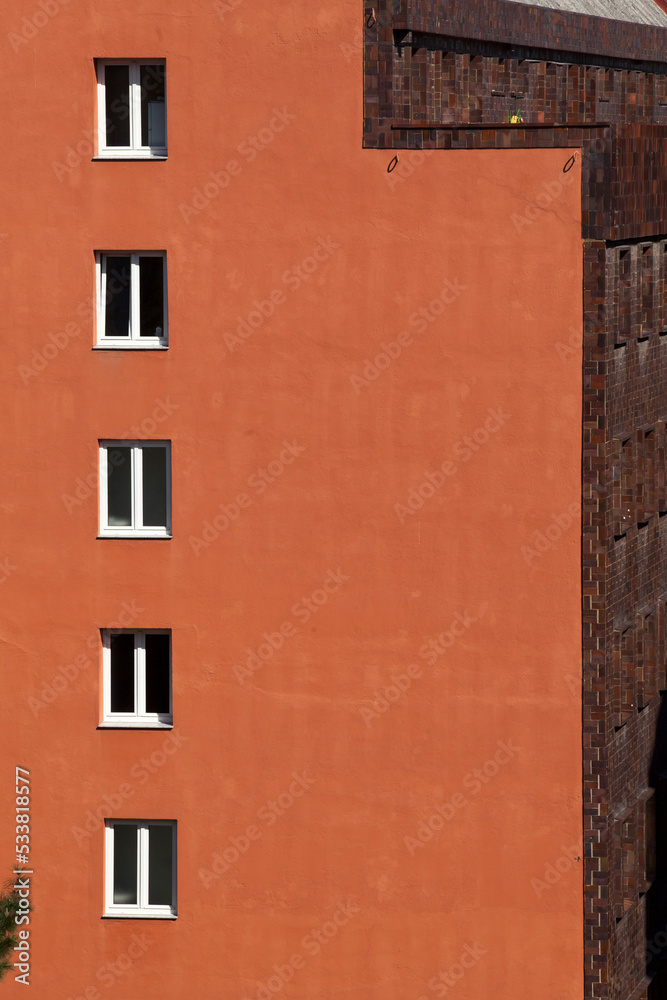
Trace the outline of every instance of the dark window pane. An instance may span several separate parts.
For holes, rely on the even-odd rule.
[[[105,70],[106,129],[106,140],[107,146],[130,146],[129,70],[129,65],[106,65]]]
[[[164,825],[149,825],[149,905],[171,905],[173,900],[172,883],[172,827]]]
[[[106,256],[106,292],[105,315],[105,337],[129,337],[130,309],[131,260],[130,256]]]
[[[146,650],[146,712],[168,714],[170,710],[170,685],[169,680],[170,636],[166,634],[149,634],[145,636]]]
[[[118,712],[133,713],[135,709],[134,642],[134,634],[111,635],[110,640],[111,675],[111,712]]]
[[[137,855],[138,829],[137,825],[128,824],[114,825],[114,874],[113,901],[117,904],[137,904]]]
[[[166,146],[165,91],[165,66],[157,64],[140,65],[142,146],[161,147]]]
[[[163,267],[164,261],[162,257],[139,257],[140,283],[140,336],[162,337],[164,327],[163,290]]]
[[[108,526],[132,526],[132,500],[131,449],[127,447],[110,447],[107,452],[108,458],[107,468],[108,474]]]
[[[162,447],[144,447],[143,452],[143,526],[167,526],[167,490],[166,449]]]

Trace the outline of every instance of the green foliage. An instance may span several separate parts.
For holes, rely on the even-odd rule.
[[[0,891],[0,981],[13,966],[12,951],[18,941],[15,918],[19,911],[19,893],[14,887],[12,878]]]

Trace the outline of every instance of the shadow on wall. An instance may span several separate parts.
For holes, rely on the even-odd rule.
[[[646,973],[653,977],[647,993],[648,1000],[667,1000],[667,692],[661,692],[661,700],[656,727],[654,747],[649,772],[648,784],[654,791],[652,808],[647,809],[646,826],[646,865],[648,878],[654,877],[652,883],[646,894]]]

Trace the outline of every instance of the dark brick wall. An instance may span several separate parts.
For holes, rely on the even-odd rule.
[[[509,121],[510,115],[520,108],[526,122],[540,123],[595,122],[667,123],[667,101],[665,97],[666,67],[659,67],[662,72],[603,67],[583,59],[567,62],[550,60],[542,49],[507,49],[501,46],[412,33],[393,49],[400,91],[395,102],[395,121],[469,122],[474,123]]]
[[[667,480],[667,174],[667,31],[488,0],[380,0],[366,28],[364,145],[399,150],[558,147],[582,150],[583,325],[583,533],[582,537],[583,673],[582,697],[584,869],[584,996],[624,1000],[667,1000],[667,699]],[[521,106],[525,127],[509,127],[508,116]]]
[[[389,5],[399,28],[469,39],[481,39],[512,45],[530,45],[562,52],[575,52],[622,59],[664,62],[664,29],[632,23],[625,23],[544,8],[496,0],[473,3],[468,0],[400,0],[390,0]]]
[[[661,696],[667,684],[667,517],[665,432],[667,344],[664,295],[667,242],[650,240],[629,244],[589,241],[584,242],[584,411],[583,456],[583,695],[585,884],[585,996],[628,1000],[646,995],[647,944],[665,924],[649,893],[656,866],[655,798],[657,781],[651,770]]]
[[[667,50],[662,29],[606,21],[491,0],[473,4],[447,1],[445,17],[442,2],[379,0],[375,8],[366,7],[364,142],[370,148],[410,147],[408,136],[392,134],[392,124],[423,122],[438,124],[509,122],[510,115],[521,107],[525,123],[593,124],[599,122],[621,124],[667,124]],[[418,141],[446,148],[446,137],[441,133],[427,134]],[[553,19],[567,21],[567,27],[552,28]]]

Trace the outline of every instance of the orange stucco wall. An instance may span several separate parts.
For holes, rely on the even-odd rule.
[[[32,8],[11,0],[3,5],[0,256],[3,290],[1,390],[0,611],[3,671],[0,867],[9,874],[14,859],[14,766],[31,769],[33,891],[31,997],[228,1000],[274,996],[409,1000],[446,995],[475,1000],[576,1000],[582,989],[581,867],[568,852],[581,853],[579,498],[580,494],[581,254],[578,162],[562,191],[564,150],[401,154],[394,174],[386,174],[391,153],[362,150],[361,15],[359,2],[272,4],[70,0],[28,39],[16,41]],[[176,753],[161,754],[165,733],[99,730],[100,629],[121,622],[124,605],[133,626],[173,628]],[[178,820],[179,916],[175,922],[103,920],[103,832],[79,833],[98,808],[103,815]],[[102,56],[167,58],[169,157],[166,163],[91,163],[95,81],[93,58]],[[173,441],[173,541],[98,540],[97,441],[127,435],[146,420],[144,436]],[[167,249],[171,346],[168,353],[94,352],[91,320],[95,249]],[[240,669],[282,625],[287,636],[254,672]],[[209,177],[236,162],[223,190]],[[254,325],[252,335],[234,340],[240,318]],[[24,988],[10,979],[2,986],[10,997]]]

